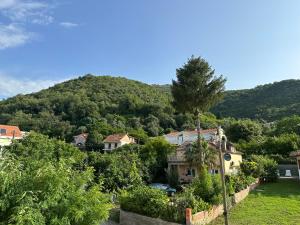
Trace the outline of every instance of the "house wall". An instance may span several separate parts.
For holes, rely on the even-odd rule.
[[[184,142],[188,141],[195,142],[197,139],[198,138],[197,133],[193,134],[186,134],[185,132],[181,132],[177,134],[179,135],[164,135],[164,138],[171,144],[177,145],[181,145]],[[201,138],[202,137],[207,141],[209,141],[215,138],[215,134],[211,133],[203,133],[205,134],[201,134]],[[180,135],[184,135],[180,137],[179,137]]]
[[[231,160],[229,161],[225,161],[224,159],[224,169],[226,174],[236,174],[238,172],[238,168],[239,168],[242,161],[242,155],[240,154],[230,153],[231,155]],[[230,165],[233,163],[233,166]]]

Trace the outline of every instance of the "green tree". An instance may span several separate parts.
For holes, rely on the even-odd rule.
[[[38,134],[33,133],[20,142],[17,142],[5,150],[0,164],[0,193],[1,197],[0,202],[0,224],[9,224],[22,225],[26,224],[35,225],[44,225],[48,224],[55,225],[88,225],[92,224],[97,225],[103,220],[108,218],[111,207],[109,196],[100,192],[101,187],[93,182],[94,177],[92,168],[84,166],[83,161],[85,155],[76,148],[61,141],[54,140]]]
[[[201,153],[200,116],[202,112],[203,113],[207,111],[222,98],[224,90],[224,86],[226,81],[222,76],[215,76],[214,71],[208,63],[207,61],[200,57],[196,58],[192,56],[188,61],[183,67],[176,70],[177,81],[173,80],[172,82],[171,91],[174,99],[173,104],[177,111],[185,113],[187,112],[192,113],[197,120],[198,141],[197,141],[199,149]],[[200,155],[200,165],[204,164],[203,163],[201,154]]]
[[[286,117],[278,121],[275,126],[275,134],[277,135],[294,133],[300,135],[300,116],[294,115],[295,116],[287,117]]]
[[[148,141],[141,150],[140,153],[140,157],[148,169],[151,176],[152,176],[152,180],[161,180],[166,181],[166,170],[168,165],[167,160],[168,155],[172,152],[174,151],[174,147],[167,142],[164,138],[160,137],[156,137]]]
[[[261,124],[255,121],[253,121],[249,119],[244,119],[246,120],[239,120],[235,122],[232,123],[226,130],[226,134],[229,140],[236,143],[237,142],[240,140],[250,141],[251,139],[259,137],[261,134],[262,136],[262,128]]]

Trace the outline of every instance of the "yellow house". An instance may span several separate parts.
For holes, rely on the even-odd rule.
[[[196,165],[191,165],[186,158],[186,153],[188,149],[192,146],[193,142],[187,141],[177,147],[176,152],[168,157],[168,172],[171,173],[171,171],[176,171],[178,175],[180,183],[186,183],[191,182],[194,178],[198,176],[198,171]],[[239,171],[240,164],[242,161],[242,154],[236,151],[234,147],[230,144],[227,144],[226,149],[226,153],[229,153],[231,156],[231,160],[229,161],[224,160],[224,168],[225,174],[235,174]],[[209,142],[210,147],[216,151],[216,157],[214,161],[215,162],[210,165],[209,169],[212,174],[218,174],[220,169],[220,165],[219,160],[217,146],[214,142]]]
[[[299,178],[300,180],[300,150],[292,152],[290,154],[291,157],[295,157],[297,161],[298,168]]]

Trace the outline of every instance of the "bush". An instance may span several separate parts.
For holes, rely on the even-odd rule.
[[[273,182],[277,180],[278,179],[278,175],[277,173],[278,169],[278,165],[275,160],[268,158],[270,157],[264,156],[253,155],[251,158],[252,161],[256,162],[259,167],[260,167],[259,170],[262,171],[260,175],[260,178],[264,181],[269,182]]]
[[[232,187],[234,191],[233,193],[231,191],[231,195],[232,194],[239,192],[245,189],[251,184],[255,182],[255,178],[254,178],[251,176],[247,176],[243,173],[241,172],[236,175],[231,176],[227,176],[227,185],[233,186]]]
[[[247,176],[252,176],[256,178],[259,178],[263,172],[263,168],[262,167],[258,165],[258,163],[251,161],[245,161],[241,163],[240,168],[241,166],[241,171]]]
[[[207,210],[210,206],[209,204],[205,202],[200,198],[196,198],[194,194],[192,189],[186,189],[185,191],[177,195],[176,196],[171,203],[167,205],[163,215],[162,218],[165,220],[173,222],[181,223],[185,223],[185,214],[186,208],[191,208],[193,213],[196,213],[205,210]]]
[[[194,195],[193,189],[186,189],[181,193],[175,196],[171,201],[163,191],[159,190],[146,186],[140,186],[128,191],[123,191],[120,196],[120,201],[121,209],[132,212],[151,217],[156,218],[160,218],[167,221],[173,222],[184,223],[185,221],[185,212],[186,208],[191,208],[194,213],[208,209],[210,205],[202,200],[202,199]]]
[[[195,189],[194,190],[194,194],[198,199],[202,199],[206,202],[213,205],[218,204],[220,203],[222,199],[222,194],[221,196],[222,190],[221,181],[219,176],[213,175],[209,173],[208,172],[206,168],[202,168],[204,169],[200,172],[199,177],[194,179],[192,185],[191,183],[191,188]]]
[[[129,191],[123,191],[120,196],[120,201],[121,209],[132,212],[155,218],[162,217],[162,213],[166,208],[167,203],[169,202],[169,198],[167,196],[163,191],[146,186],[138,186],[140,187],[136,187]]]

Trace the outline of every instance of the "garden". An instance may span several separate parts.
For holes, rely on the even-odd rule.
[[[119,197],[121,209],[127,211],[132,212],[154,218],[159,218],[166,221],[175,222],[185,224],[185,212],[186,208],[191,208],[193,214],[201,211],[210,210],[215,205],[221,204],[222,200],[222,190],[220,176],[211,174],[207,170],[206,168],[202,168],[199,177],[195,178],[192,183],[183,187],[175,196],[169,197],[162,191],[143,185],[122,191]],[[236,193],[247,188],[251,184],[258,178],[263,182],[272,182],[277,180],[277,165],[275,161],[262,156],[254,156],[250,159],[242,163],[241,170],[237,175],[226,175],[227,200],[229,207],[232,205],[232,196]]]

